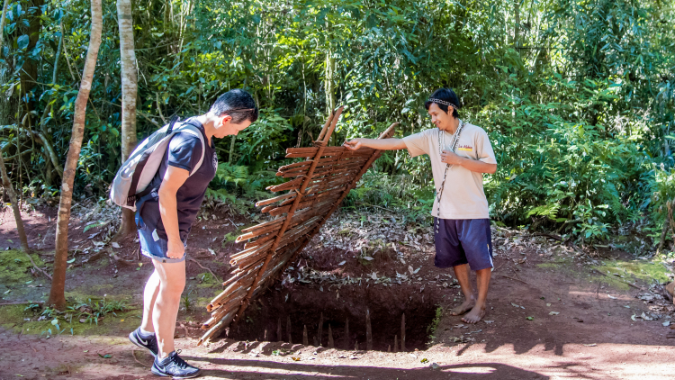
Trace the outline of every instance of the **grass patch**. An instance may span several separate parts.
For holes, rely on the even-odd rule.
[[[647,282],[651,282],[656,279],[659,283],[669,282],[669,279],[667,275],[668,271],[666,267],[660,263],[646,261],[635,260],[631,261],[603,261],[602,265],[595,267],[600,272],[619,279],[631,281],[635,279],[641,280]]]
[[[140,322],[140,312],[136,310],[129,310],[124,302],[104,299],[91,299],[84,302],[78,302],[70,303],[66,310],[62,312],[35,304],[11,305],[0,307],[0,326],[17,333],[36,335],[42,335],[48,337],[59,335],[115,335],[122,331],[133,330]]]
[[[0,284],[13,284],[24,283],[33,279],[30,270],[33,266],[30,261],[27,254],[18,250],[11,250],[0,253]],[[43,267],[44,263],[37,254],[32,254],[31,257],[38,267]]]

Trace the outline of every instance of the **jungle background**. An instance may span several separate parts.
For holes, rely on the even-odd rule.
[[[452,87],[462,102],[461,117],[487,130],[499,163],[497,174],[484,177],[492,218],[497,225],[555,232],[569,241],[602,245],[618,235],[641,234],[647,240],[632,249],[640,255],[655,251],[660,239],[673,240],[667,232],[667,201],[675,196],[675,175],[671,145],[675,143],[674,120],[675,11],[671,2],[626,0],[404,1],[285,1],[151,0],[133,2],[132,15],[138,85],[135,134],[139,142],[175,115],[183,117],[204,113],[219,94],[234,87],[251,91],[261,109],[261,120],[241,134],[216,142],[220,166],[207,197],[227,203],[239,213],[255,213],[252,202],[268,184],[277,183],[276,168],[281,165],[286,147],[311,145],[329,110],[339,105],[348,106],[330,145],[340,145],[346,138],[375,136],[392,122],[399,121],[398,138],[433,127],[422,104],[435,88]],[[89,1],[8,1],[0,68],[0,147],[14,185],[23,202],[39,202],[57,198],[73,123],[74,108],[91,28]],[[102,41],[88,104],[85,129],[74,189],[74,199],[104,199],[122,159],[121,66],[117,8],[114,1],[104,1]],[[345,207],[381,207],[397,210],[414,221],[428,218],[435,191],[427,158],[411,159],[405,151],[385,153],[346,201]]]

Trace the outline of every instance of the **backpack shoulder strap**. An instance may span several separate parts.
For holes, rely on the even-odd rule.
[[[179,128],[177,128],[176,132],[185,132],[198,137],[201,142],[202,146],[201,156],[198,162],[195,167],[192,171],[189,176],[191,176],[198,171],[203,162],[205,155],[206,143],[203,136],[201,131],[196,127],[192,124],[188,122],[184,122]]]

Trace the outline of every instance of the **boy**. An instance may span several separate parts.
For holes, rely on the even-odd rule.
[[[440,268],[453,267],[465,298],[462,304],[451,311],[452,316],[467,313],[462,319],[466,323],[475,324],[485,316],[487,293],[493,265],[488,203],[483,191],[482,177],[484,173],[494,174],[498,166],[486,132],[481,128],[461,120],[458,113],[459,103],[457,96],[452,89],[439,89],[425,102],[425,106],[436,127],[401,139],[353,139],[343,145],[352,150],[367,147],[382,150],[392,150],[407,149],[412,157],[429,154],[437,194],[432,212],[436,250],[435,265]],[[478,296],[476,300],[470,281],[468,264],[477,273]]]
[[[174,348],[174,332],[181,295],[185,286],[185,250],[187,238],[202,203],[207,186],[215,176],[218,162],[213,139],[237,134],[257,120],[258,110],[251,95],[238,88],[221,95],[206,114],[190,118],[183,122],[191,124],[201,131],[204,143],[196,136],[186,133],[178,133],[171,139],[163,161],[150,185],[151,193],[137,200],[136,219],[142,254],[151,258],[155,269],[145,286],[143,318],[141,326],[129,335],[129,339],[138,346],[149,350],[155,357],[151,372],[160,376],[173,376],[174,380],[199,376],[199,369],[188,364],[180,358]],[[192,173],[203,155],[202,164]]]

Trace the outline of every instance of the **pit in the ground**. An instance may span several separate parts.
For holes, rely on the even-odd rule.
[[[402,318],[405,313],[405,351],[426,349],[434,328],[433,323],[437,307],[437,302],[432,295],[421,293],[419,288],[404,285],[383,287],[369,287],[355,285],[315,289],[302,286],[293,286],[289,288],[271,288],[249,306],[243,319],[231,327],[228,333],[229,338],[252,341],[283,341],[295,344],[303,344],[303,330],[306,325],[308,345],[328,347],[331,333],[335,349],[362,350],[367,349],[367,332],[366,315],[369,311],[372,336],[372,349],[383,351],[394,350],[395,339],[398,351],[402,351]]]

